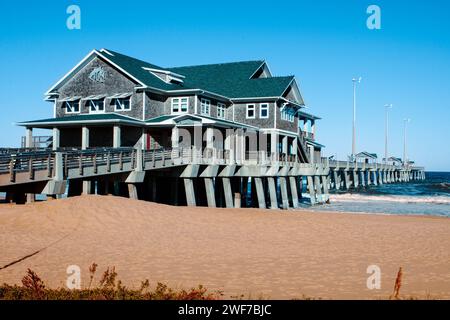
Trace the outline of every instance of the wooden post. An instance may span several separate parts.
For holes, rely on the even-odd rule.
[[[107,158],[107,172],[111,172],[111,153],[112,152],[108,151]]]
[[[32,180],[34,179],[33,162],[33,160],[31,156],[28,163],[29,169],[29,179]]]

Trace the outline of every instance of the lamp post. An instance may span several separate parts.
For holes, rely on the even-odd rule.
[[[407,163],[407,124],[412,120],[408,118],[406,118],[402,121],[404,121],[404,144],[403,157],[403,161],[405,167]]]
[[[385,107],[385,163],[387,163],[388,159],[388,140],[389,128],[388,130],[389,122],[389,118],[388,111],[394,106],[391,104],[387,104],[383,107]]]
[[[352,79],[353,85],[353,120],[352,139],[352,161],[354,161],[356,152],[356,87],[357,83],[360,83],[362,79],[361,77],[357,78],[356,77]]]

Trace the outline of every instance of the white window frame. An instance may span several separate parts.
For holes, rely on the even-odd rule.
[[[211,100],[205,98],[201,98],[200,110],[201,114],[210,116],[211,110]]]
[[[295,110],[292,110],[294,109],[288,107],[284,107],[282,111],[281,112],[281,119],[289,122],[294,123],[295,121]]]
[[[105,113],[106,106],[105,103],[105,99],[98,99],[94,100],[88,100],[88,103],[89,113]],[[103,104],[103,110],[98,110],[98,109],[94,110],[93,111],[93,106],[94,108],[95,109],[95,105],[96,106],[94,102],[98,102],[96,101],[100,102],[100,100]]]
[[[221,119],[225,119],[226,117],[226,105],[223,103],[218,102],[217,105],[217,117]],[[223,113],[223,116],[221,116],[221,113]]]
[[[66,101],[64,102],[65,112],[67,114],[77,114],[81,112],[81,101],[79,100],[75,100],[73,101]],[[74,103],[77,103],[78,105],[78,111],[69,111],[69,107],[72,110],[75,108],[70,105]]]
[[[261,119],[268,119],[269,117],[269,103],[261,103],[260,106],[260,111],[259,115]],[[262,112],[263,108],[266,109],[267,113],[267,115],[265,116],[262,115]]]
[[[132,104],[131,97],[130,95],[129,97],[121,98],[114,98],[114,110],[117,111],[131,111],[132,107],[131,102]],[[124,108],[121,102],[121,100],[128,100],[129,102],[129,108],[127,109]]]
[[[189,112],[189,97],[173,97],[171,100],[171,114],[185,114]],[[182,111],[182,105],[185,104],[186,104],[186,110],[184,111]],[[177,111],[174,111],[174,106],[176,105],[177,107]],[[186,100],[186,102],[183,102],[181,101]]]
[[[256,104],[247,104],[246,107],[246,119],[255,119],[256,117]],[[250,110],[253,109],[253,116],[249,116],[249,110]],[[253,108],[250,108],[251,107]]]

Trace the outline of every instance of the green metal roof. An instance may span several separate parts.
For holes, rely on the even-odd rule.
[[[144,122],[148,123],[157,123],[174,118],[177,115],[163,115],[159,116],[149,119]]]
[[[138,123],[142,122],[142,121],[125,116],[115,113],[101,113],[97,114],[80,114],[74,115],[55,118],[51,118],[36,120],[20,122],[17,124],[23,126],[37,124],[35,125],[44,124],[67,124],[73,122],[119,122]]]
[[[169,71],[166,69],[149,63],[129,56],[118,53],[109,49],[105,49],[108,52],[102,51],[103,55],[108,59],[142,82],[147,86],[152,87],[163,90],[175,90],[186,89],[186,87],[181,84],[173,84],[167,83],[163,81],[159,78],[147,70],[143,69],[143,67],[147,68],[163,70],[164,71]],[[107,53],[107,52],[113,54],[111,55]]]
[[[145,84],[147,86],[166,91],[188,89],[198,89],[207,91],[230,98],[272,97],[281,96],[294,78],[293,76],[281,77],[274,77],[251,79],[251,76],[264,64],[264,60],[247,61],[204,65],[164,68],[119,53],[105,48],[106,51],[102,51],[105,57]],[[169,71],[184,76],[183,83],[172,84],[165,82],[147,70],[142,67]]]

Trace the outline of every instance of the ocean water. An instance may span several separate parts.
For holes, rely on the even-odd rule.
[[[418,215],[429,215],[450,217],[450,172],[426,172],[426,181],[412,181],[408,183],[386,184],[379,186],[371,186],[354,191],[346,192],[337,191],[330,194],[330,204],[314,206],[312,210],[327,211],[376,213],[393,214]]]

